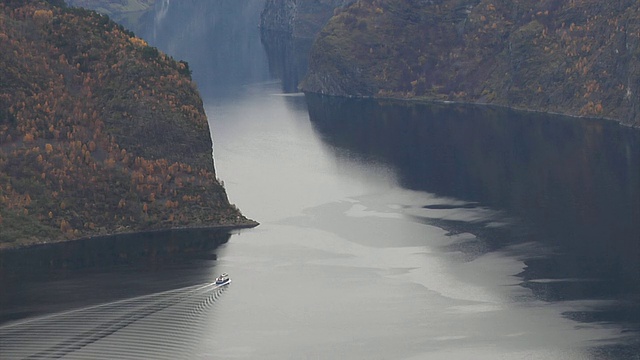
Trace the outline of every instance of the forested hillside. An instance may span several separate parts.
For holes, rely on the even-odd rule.
[[[377,0],[360,0],[337,13],[322,31],[312,50],[308,76],[302,86],[305,91],[335,95],[410,98],[496,104],[531,110],[616,119],[631,125],[640,125],[640,3],[635,0],[623,0],[611,2],[596,0],[441,0],[437,1]]]
[[[105,16],[86,10],[65,7],[60,0],[55,5],[39,0],[17,1],[0,1],[0,161],[0,248],[41,242],[56,241],[96,235],[164,228],[227,225],[255,226],[228,202],[224,189],[216,178],[212,158],[212,144],[208,124],[198,92],[190,77],[188,64],[176,61],[154,48]]]
[[[68,5],[78,7],[95,10],[102,14],[105,14],[109,16],[115,21],[131,29],[135,29],[141,17],[145,15],[148,11],[152,10],[157,0],[65,0]]]

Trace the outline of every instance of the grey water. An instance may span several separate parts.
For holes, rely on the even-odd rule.
[[[176,58],[189,61],[202,95],[212,132],[216,170],[234,204],[262,225],[254,229],[228,233],[159,233],[124,239],[105,239],[4,254],[0,275],[0,357],[261,359],[639,359],[640,335],[640,133],[611,123],[475,106],[400,103],[333,98],[291,92],[294,71],[278,70],[284,55],[265,51],[257,24],[263,1],[239,0],[162,1],[137,33]],[[233,283],[222,289],[211,285],[216,274],[228,271]]]

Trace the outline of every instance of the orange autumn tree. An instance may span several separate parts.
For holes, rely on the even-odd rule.
[[[0,66],[3,70],[0,85],[0,214],[1,220],[0,247],[113,233],[172,227],[253,224],[228,202],[225,191],[216,178],[211,155],[211,140],[207,120],[196,87],[184,70],[185,65],[162,53],[107,17],[91,11],[52,5],[46,1],[29,0],[0,2]]]

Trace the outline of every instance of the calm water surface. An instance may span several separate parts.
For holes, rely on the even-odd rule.
[[[21,359],[32,354],[70,358],[119,358],[287,359],[639,359],[639,296],[640,140],[638,132],[609,124],[483,108],[379,103],[283,93],[283,82],[274,78],[256,26],[262,1],[164,2],[151,19],[148,38],[158,47],[190,62],[202,91],[211,126],[217,174],[224,182],[231,201],[261,225],[255,229],[234,234],[157,236],[112,249],[111,243],[61,251],[68,264],[55,271],[44,270],[40,254],[25,256],[33,262],[13,265],[2,275],[0,354]],[[234,282],[222,289],[210,285],[214,275],[229,271]],[[179,237],[193,239],[184,246],[175,245]]]

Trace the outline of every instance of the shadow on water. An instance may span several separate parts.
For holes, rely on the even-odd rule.
[[[228,229],[185,229],[109,236],[0,252],[0,323],[36,315],[54,312],[174,289],[212,281],[211,270],[215,263],[217,247],[228,242],[231,235]]]
[[[568,317],[585,322],[600,321],[630,324],[637,331],[640,315],[640,132],[607,121],[585,120],[499,108],[441,104],[420,104],[335,98],[307,94],[311,122],[324,141],[340,156],[344,153],[386,163],[395,168],[402,186],[467,201],[462,207],[485,206],[502,211],[506,216],[517,218],[519,225],[490,227],[485,224],[439,219],[426,217],[418,219],[455,232],[470,232],[483,240],[483,252],[520,247],[527,268],[520,274],[522,285],[531,289],[538,298],[548,301],[585,300],[617,300],[615,307],[604,306],[590,313],[566,313]],[[542,244],[552,252],[544,255],[527,253],[525,244]],[[451,205],[429,205],[428,210],[445,209]]]

